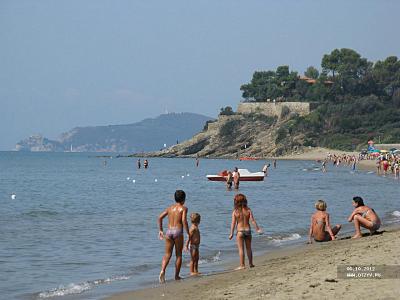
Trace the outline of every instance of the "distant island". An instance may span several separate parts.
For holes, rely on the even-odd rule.
[[[155,151],[190,138],[203,129],[207,121],[213,120],[213,118],[198,114],[184,112],[186,113],[170,113],[161,115],[156,118],[149,118],[133,124],[83,127],[77,127],[65,133],[61,134],[57,140],[51,140],[41,135],[33,135],[21,141],[16,144],[15,150],[20,151],[73,152],[134,152]]]

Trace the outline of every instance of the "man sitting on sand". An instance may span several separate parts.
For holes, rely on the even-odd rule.
[[[348,221],[350,222],[354,221],[354,223],[356,234],[351,238],[358,238],[362,237],[360,226],[369,229],[371,234],[375,233],[380,227],[381,222],[378,216],[375,211],[371,208],[365,205],[362,198],[357,196],[353,198],[352,204],[355,208],[351,215],[349,216]]]
[[[312,236],[316,242],[323,242],[328,241],[335,240],[335,237],[341,228],[341,225],[337,225],[331,229],[329,215],[326,211],[327,207],[326,202],[322,200],[318,200],[315,204],[316,212],[312,215],[309,233],[309,243],[312,243]]]
[[[182,251],[184,243],[183,230],[184,228],[189,237],[189,232],[187,218],[187,213],[188,209],[184,206],[186,195],[183,190],[177,190],[174,195],[176,203],[167,208],[166,210],[161,213],[158,219],[159,235],[160,240],[165,239],[165,254],[162,260],[162,265],[159,277],[160,284],[165,282],[165,271],[172,255],[172,252],[175,246],[176,259],[175,270],[175,280],[180,280],[181,278],[179,275],[182,262]],[[163,232],[163,219],[168,215],[168,229],[165,236]]]

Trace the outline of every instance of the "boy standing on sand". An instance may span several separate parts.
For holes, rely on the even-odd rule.
[[[198,270],[199,252],[200,240],[200,236],[199,225],[201,217],[199,213],[193,213],[190,215],[191,219],[192,225],[189,231],[189,237],[186,243],[185,249],[190,251],[191,256],[190,269],[190,273],[193,277],[193,275],[197,275],[199,274]]]
[[[187,219],[187,207],[184,206],[186,195],[183,190],[176,190],[174,197],[176,202],[161,213],[158,219],[159,233],[159,239],[161,240],[165,238],[165,254],[162,260],[162,264],[161,271],[159,275],[160,284],[165,282],[165,271],[172,255],[172,252],[175,246],[176,259],[175,270],[175,280],[180,280],[181,278],[179,275],[182,262],[182,251],[184,243],[183,230],[189,235]],[[168,215],[168,229],[164,236],[163,229],[163,219]]]

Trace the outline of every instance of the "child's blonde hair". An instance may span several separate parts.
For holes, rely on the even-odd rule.
[[[191,216],[191,222],[195,224],[199,224],[201,219],[201,218],[200,214],[196,213],[191,213],[190,218]]]
[[[321,200],[319,200],[315,203],[315,207],[317,210],[324,211],[327,209],[327,205],[325,201]]]

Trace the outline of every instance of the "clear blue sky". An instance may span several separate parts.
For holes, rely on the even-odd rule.
[[[297,0],[263,1],[248,0],[244,1],[222,0],[195,1],[75,0],[1,0],[0,5],[0,151],[13,149],[16,142],[34,133],[40,133],[51,139],[76,126],[119,124],[133,123],[166,112],[194,112],[216,117],[221,107],[229,105],[235,109],[241,98],[240,85],[249,82],[254,71],[274,69],[280,65],[289,65],[292,70],[303,72],[310,64],[319,68],[322,56],[336,48],[352,48],[373,62],[391,55],[400,56],[399,19],[400,1],[305,1]]]

